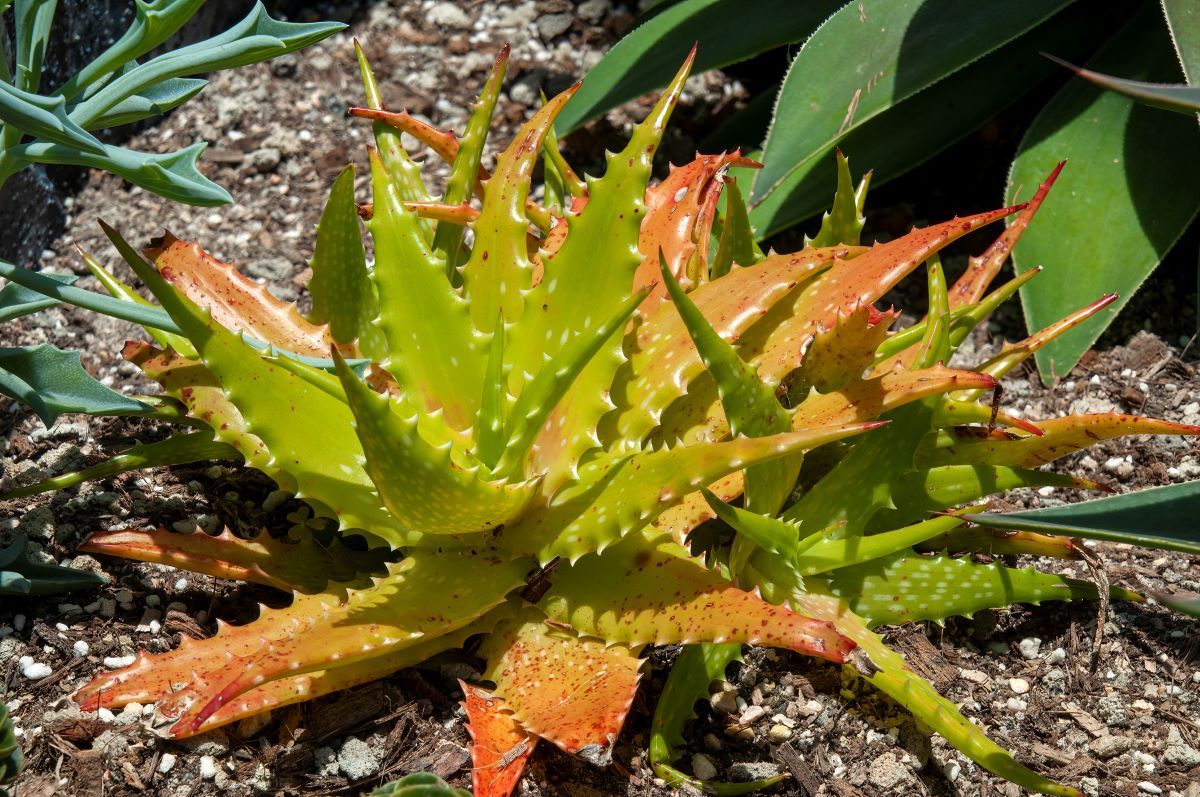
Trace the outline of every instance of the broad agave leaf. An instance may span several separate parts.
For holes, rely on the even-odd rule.
[[[835,207],[811,247],[762,257],[752,246],[734,198],[721,223],[731,239],[710,252],[727,167],[746,162],[738,153],[702,157],[650,185],[652,160],[687,75],[690,59],[602,177],[575,178],[549,131],[574,89],[546,102],[487,171],[479,166],[486,125],[505,64],[501,54],[462,139],[386,108],[360,50],[367,103],[353,114],[374,121],[370,204],[356,206],[352,171],[340,174],[316,235],[312,317],[305,319],[190,243],[166,238],[143,257],[110,229],[111,239],[163,309],[142,307],[110,274],[104,283],[120,298],[105,306],[168,333],[124,352],[171,397],[157,418],[186,410],[191,439],[240,456],[336,523],[338,536],[362,535],[377,548],[300,540],[131,531],[100,532],[88,548],[292,591],[292,604],[105,674],[76,693],[84,708],[152,701],[180,737],[379,677],[480,636],[490,685],[463,684],[478,796],[508,797],[540,738],[601,765],[607,762],[639,683],[647,644],[691,644],[656,725],[652,762],[661,776],[727,794],[743,787],[704,784],[671,767],[672,748],[704,679],[750,643],[788,648],[853,667],[991,772],[1048,795],[1079,794],[1020,766],[869,630],[880,623],[946,617],[1019,602],[1095,597],[1095,588],[1067,579],[954,557],[943,551],[1079,555],[1072,542],[1049,534],[991,532],[968,525],[988,495],[1014,487],[1045,484],[1096,489],[1103,485],[1035,468],[1098,438],[1132,433],[1196,434],[1197,428],[1116,415],[1029,421],[993,408],[986,397],[1012,362],[1070,325],[1053,326],[1012,356],[982,371],[946,367],[955,346],[1029,276],[987,290],[1050,185],[1028,204],[935,224],[873,247],[858,245],[866,181],[855,186],[843,159]],[[1015,213],[1021,214],[954,287],[944,280],[937,253],[953,240]],[[874,307],[885,291],[926,263],[931,314],[908,331],[890,332],[897,314]],[[451,187],[435,202],[399,139],[403,131],[453,165]],[[531,173],[542,151],[557,185],[544,208],[531,198]],[[701,524],[715,520],[703,558],[683,546]],[[366,218],[377,261],[366,268],[356,209]],[[249,337],[324,361],[312,362],[255,348]],[[26,280],[59,298],[78,296],[56,282]],[[358,372],[344,359],[358,354],[370,361]]]

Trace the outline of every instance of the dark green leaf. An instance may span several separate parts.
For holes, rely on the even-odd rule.
[[[1187,81],[1193,83],[1200,81],[1200,2],[1196,0],[1160,0],[1174,46]]]
[[[0,594],[49,595],[103,585],[108,582],[107,578],[98,574],[50,564],[42,564],[33,561],[27,557],[28,537],[24,534],[18,534],[10,545],[0,551]]]
[[[1038,218],[1014,248],[1013,259],[1019,273],[1041,264],[1046,272],[1020,291],[1029,329],[1039,330],[1113,290],[1122,295],[1110,308],[1059,337],[1035,354],[1040,372],[1048,383],[1066,375],[1172,246],[1200,208],[1200,135],[1195,120],[1141,106],[1126,96],[1102,90],[1084,81],[1070,81],[1033,121],[1019,149],[1010,176],[1008,197],[1025,196],[1065,157],[1069,163],[1041,208]],[[1153,7],[1149,5],[1088,63],[1090,68],[1142,80],[1169,81],[1180,77],[1167,34]]]
[[[1104,74],[1081,68],[1054,56],[1047,55],[1052,60],[1073,71],[1078,76],[1106,89],[1120,93],[1146,105],[1191,115],[1200,110],[1200,85],[1162,84],[1131,80]]]
[[[11,282],[0,291],[0,324],[59,304],[58,300],[50,298],[38,292]],[[46,278],[68,285],[73,284],[78,278],[74,275],[65,275],[45,273]]]
[[[1196,520],[1200,515],[1200,480],[1147,489],[1127,494],[1056,507],[1004,514],[984,513],[962,515],[967,521],[991,527],[1095,539],[1200,554],[1200,531]]]
[[[887,110],[867,124],[850,132],[837,146],[858,163],[871,167],[875,187],[899,176],[975,130],[1058,69],[1038,53],[1051,47],[1067,57],[1083,58],[1111,35],[1111,17],[1080,3],[942,81]],[[751,208],[751,219],[761,239],[797,223],[827,208],[828,187],[836,183],[836,166],[831,147],[822,156],[813,158],[790,176],[784,185]]]
[[[556,128],[564,135],[606,110],[654,89],[664,87],[692,46],[698,46],[695,67],[698,72],[738,62],[780,45],[802,41],[842,3],[835,0],[807,0],[803,2],[781,2],[777,0],[685,0],[663,11],[637,28],[615,45],[589,73],[583,86],[558,118]]]
[[[379,786],[366,797],[470,797],[469,793],[463,790],[451,787],[435,775],[422,772],[410,774],[401,779]]]
[[[793,174],[858,128],[896,104],[939,81],[1037,25],[1068,4],[1071,0],[1017,0],[995,4],[978,4],[965,14],[958,0],[865,0],[842,7],[807,40],[788,71],[776,107],[774,118],[764,146],[764,168],[756,180],[751,196],[751,206],[777,190],[785,189]]]
[[[96,380],[81,367],[79,352],[66,352],[45,344],[39,346],[15,348],[0,348],[0,392],[31,407],[48,427],[53,424],[59,414],[69,412],[100,413],[118,411],[137,412],[150,409],[149,406],[111,390]]]
[[[723,194],[725,201],[725,214],[716,254],[710,266],[710,279],[716,279],[728,272],[733,264],[744,266],[752,265],[762,260],[764,255],[755,241],[754,231],[751,226],[746,206],[737,179],[732,177],[727,177],[725,190]]]

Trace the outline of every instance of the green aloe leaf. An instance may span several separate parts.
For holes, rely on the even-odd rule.
[[[470,797],[469,792],[449,786],[440,778],[430,773],[413,773],[404,777],[378,787],[366,797]]]
[[[1052,60],[1074,71],[1077,76],[1108,90],[1117,92],[1149,106],[1185,114],[1192,115],[1200,111],[1200,85],[1154,83],[1127,79],[1101,73],[1078,67],[1066,61],[1051,56]]]
[[[808,161],[822,156],[849,133],[896,105],[1032,28],[1068,4],[1069,0],[1046,2],[1027,0],[979,7],[964,15],[956,0],[868,0],[843,6],[806,41],[790,68],[777,101],[774,118],[764,146],[764,168],[755,181],[751,205],[783,187]]]
[[[1193,0],[1160,0],[1173,43],[1186,79],[1190,82],[1200,81],[1200,4]]]
[[[151,409],[148,405],[113,391],[99,382],[82,368],[79,353],[63,351],[47,344],[37,346],[0,349],[0,392],[32,408],[47,427],[52,425],[60,414],[69,412],[94,413],[124,412],[137,413]]]
[[[59,300],[48,297],[43,294],[11,282],[0,291],[0,324],[59,304]],[[72,285],[78,277],[74,275],[64,275],[45,273],[44,277],[66,285]]]
[[[1147,489],[1124,495],[1109,497],[1063,506],[1003,514],[977,513],[962,515],[964,520],[991,527],[1055,534],[1139,545],[1155,548],[1200,554],[1200,532],[1195,519],[1200,511],[1200,480]]]
[[[5,500],[39,494],[47,491],[65,489],[85,482],[108,477],[133,470],[211,460],[230,460],[240,462],[243,458],[240,452],[231,445],[214,440],[210,430],[175,435],[153,443],[137,443],[126,450],[94,466],[10,491],[0,496],[0,500]]]
[[[1043,328],[1106,292],[1117,291],[1122,295],[1110,308],[1053,341],[1035,355],[1042,378],[1049,383],[1066,375],[1172,246],[1200,208],[1200,160],[1190,156],[1200,148],[1200,133],[1194,120],[1157,112],[1117,93],[1106,91],[1082,81],[1072,81],[1047,105],[1031,125],[1019,149],[1010,174],[1010,197],[1028,191],[1064,157],[1070,162],[1039,212],[1039,223],[1030,228],[1014,248],[1013,259],[1018,273],[1042,264],[1047,272],[1020,291],[1028,328]],[[1088,63],[1088,67],[1141,80],[1168,81],[1179,77],[1168,37],[1152,6],[1148,6]],[[1086,240],[1089,254],[1084,258],[1079,247]]]
[[[23,767],[23,755],[15,735],[13,722],[9,716],[7,706],[0,701],[0,787],[13,783]],[[0,14],[3,10],[3,3],[0,3]]]
[[[1161,593],[1154,593],[1153,596],[1158,602],[1167,607],[1179,612],[1196,618],[1200,618],[1200,596],[1182,597],[1177,595]]]
[[[44,564],[30,560],[27,555],[28,537],[23,533],[16,536],[11,544],[0,550],[0,595],[50,595],[98,586],[108,583],[108,579],[102,575],[52,564]]]
[[[780,45],[802,41],[842,3],[825,0],[781,3],[776,0],[685,0],[663,11],[635,29],[610,50],[590,72],[583,88],[559,118],[556,128],[564,135],[606,110],[649,91],[666,85],[681,57],[693,46],[697,46],[696,69],[702,71],[738,62]],[[731,20],[744,20],[760,24],[731,24]]]

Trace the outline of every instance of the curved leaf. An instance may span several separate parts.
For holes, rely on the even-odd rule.
[[[31,407],[47,427],[52,425],[60,414],[73,412],[94,414],[119,412],[136,413],[151,410],[148,405],[109,389],[82,368],[79,352],[67,352],[46,344],[36,346],[12,348],[0,348],[0,392]]]

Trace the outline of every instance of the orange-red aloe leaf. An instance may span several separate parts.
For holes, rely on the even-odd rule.
[[[809,385],[821,393],[830,393],[862,380],[864,373],[873,365],[878,347],[887,339],[889,328],[900,315],[896,310],[880,313],[870,304],[862,304],[840,313],[831,328],[818,327],[803,356],[798,377],[799,383]]]
[[[819,326],[830,329],[836,322],[839,312],[847,312],[858,306],[874,302],[927,259],[958,238],[1023,209],[1024,204],[1012,207],[960,218],[914,230],[890,242],[876,245],[852,260],[838,263],[798,293],[790,306],[776,309],[787,311],[784,320],[769,331],[765,340],[753,342],[754,356],[763,379],[775,385],[800,364],[802,346]]]
[[[467,713],[467,729],[472,739],[472,789],[475,797],[508,797],[515,790],[528,760],[535,748],[538,738],[524,730],[507,708],[503,700],[492,692],[460,680],[465,698],[461,704]]]
[[[380,108],[352,107],[347,110],[349,115],[383,123],[411,136],[434,151],[444,161],[452,164],[459,150],[459,142],[453,133],[441,130],[414,117],[405,110],[397,112],[387,111]]]
[[[466,225],[475,221],[479,216],[479,211],[466,202],[459,204],[447,204],[440,202],[404,202],[403,206],[423,218],[460,225]]]
[[[982,553],[996,556],[1017,555],[1046,556],[1063,559],[1081,559],[1082,555],[1079,546],[1068,537],[1030,532],[1017,532],[981,527],[964,527],[942,534],[914,547],[919,551],[933,553],[947,551],[953,552]]]
[[[313,324],[302,317],[294,304],[286,303],[271,295],[265,287],[244,276],[232,265],[216,259],[195,243],[183,242],[168,233],[156,240],[145,252],[165,279],[200,307],[212,314],[213,320],[230,330],[240,332],[281,349],[303,355],[322,358],[327,357],[330,348],[335,342],[328,326]],[[349,355],[355,350],[348,345],[341,350]]]
[[[690,556],[685,549],[663,538],[649,541],[640,535],[607,550],[603,556],[588,556],[556,574],[553,586],[540,605],[549,619],[572,626],[579,634],[636,648],[646,644],[684,644],[702,642],[736,642],[784,648],[836,662],[842,662],[854,645],[837,633],[829,623],[814,620],[763,600],[756,592],[745,591]],[[621,594],[614,596],[612,584],[621,584]]]
[[[1066,162],[1061,161],[1041,185],[1022,212],[1010,223],[1002,234],[981,255],[969,258],[967,269],[949,290],[949,302],[951,309],[979,302],[998,273],[1014,247],[1040,207],[1064,166]]]
[[[1029,434],[1039,436],[1043,434],[1042,429],[1034,422],[1021,418],[999,409],[995,410],[994,417],[992,407],[984,403],[961,401],[946,398],[939,402],[933,413],[933,428],[941,428],[979,424],[989,425],[993,423],[1019,429]],[[976,428],[976,432],[982,431]]]
[[[602,766],[611,762],[612,749],[637,690],[641,660],[627,647],[579,637],[569,630],[551,628],[528,612],[532,619],[504,624],[485,641],[480,653],[490,662],[485,676],[496,684],[496,691],[524,729],[587,761]]]
[[[1025,467],[1038,467],[1101,441],[1127,435],[1200,435],[1200,427],[1117,413],[1100,413],[1051,419],[1039,423],[1041,436],[1022,436],[998,430],[987,436],[967,435],[956,429],[941,430],[932,440],[931,444],[918,449],[915,460],[918,467],[929,468],[950,465],[980,464]]]
[[[319,545],[310,538],[300,542],[277,539],[264,531],[251,540],[234,536],[228,529],[215,536],[199,532],[183,534],[160,528],[154,530],[128,530],[104,531],[92,534],[79,550],[166,565],[216,577],[263,584],[285,590],[312,593],[322,590],[329,581],[349,581],[359,574],[382,569],[382,559],[377,554],[349,550],[336,538],[327,546]]]
[[[697,526],[717,516],[700,492],[693,492],[685,496],[676,504],[663,512],[652,524],[656,530],[666,533],[678,544],[686,544],[688,536]],[[744,481],[742,471],[736,471],[707,486],[708,490],[724,501],[730,501],[741,495],[744,489]]]
[[[495,174],[488,180],[480,216],[474,225],[475,239],[471,255],[462,268],[462,276],[471,315],[477,329],[490,333],[501,315],[507,323],[518,321],[524,309],[523,293],[532,287],[532,266],[525,241],[526,224],[523,209],[529,193],[532,173],[547,130],[563,107],[578,88],[577,84],[560,94],[544,106],[522,127],[509,146],[497,159]]]
[[[724,172],[732,166],[761,168],[761,164],[741,156],[740,151],[718,155],[701,155],[688,164],[672,168],[664,181],[647,189],[645,199],[647,213],[641,225],[638,248],[643,258],[634,276],[634,288],[650,287],[659,282],[659,253],[666,259],[668,269],[686,289],[693,289],[707,278],[711,229],[724,180]],[[643,315],[649,316],[666,298],[665,287],[657,284],[640,308]]]
[[[704,372],[704,365],[682,319],[673,304],[664,304],[638,328],[635,352],[630,359],[628,372],[614,388],[616,402],[621,411],[616,428],[623,438],[640,439],[652,430],[669,404],[687,391],[690,382]],[[781,303],[803,283],[842,257],[860,251],[845,246],[769,257],[753,267],[734,269],[717,283],[704,284],[688,295],[721,338],[734,344],[775,306]]]
[[[845,423],[877,417],[893,409],[923,398],[962,389],[991,389],[995,384],[993,377],[975,372],[946,368],[941,365],[914,371],[897,370],[875,379],[858,382],[828,394],[813,394],[797,406],[793,418],[793,427],[806,427],[832,423]]]

